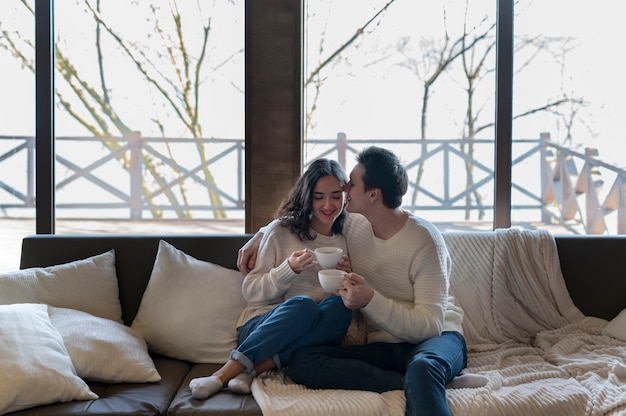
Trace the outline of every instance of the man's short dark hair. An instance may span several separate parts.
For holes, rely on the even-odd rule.
[[[361,151],[357,156],[356,161],[364,167],[363,182],[366,191],[372,189],[377,188],[381,190],[383,198],[384,205],[389,208],[398,208],[402,203],[402,199],[407,190],[408,184],[408,176],[405,168],[394,153],[386,149],[374,146],[371,146]]]

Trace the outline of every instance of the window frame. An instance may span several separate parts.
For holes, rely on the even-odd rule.
[[[271,220],[275,209],[301,172],[302,164],[304,125],[302,120],[303,104],[304,0],[269,0],[261,2],[246,1],[245,6],[245,172],[245,232],[254,232]],[[54,120],[54,0],[35,0],[36,74],[36,234],[53,234],[55,230]],[[494,228],[508,228],[511,224],[512,103],[513,61],[513,0],[497,0],[496,101],[494,203]]]

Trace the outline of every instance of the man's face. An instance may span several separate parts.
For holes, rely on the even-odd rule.
[[[348,212],[361,213],[366,206],[366,194],[363,181],[362,180],[364,169],[363,165],[357,164],[350,173],[350,179],[344,188],[344,190],[347,194],[347,202],[346,209]]]

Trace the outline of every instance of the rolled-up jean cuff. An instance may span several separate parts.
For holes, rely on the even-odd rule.
[[[233,350],[230,355],[230,359],[235,360],[242,364],[246,369],[247,373],[252,373],[254,370],[254,364],[250,359],[240,352],[236,350]]]

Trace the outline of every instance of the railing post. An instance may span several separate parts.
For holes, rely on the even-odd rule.
[[[338,161],[342,167],[346,168],[346,162],[347,140],[347,136],[344,132],[339,132],[337,135],[337,145],[338,157]]]
[[[130,155],[130,216],[132,220],[136,220],[141,219],[142,213],[141,207],[142,199],[142,146],[141,133],[137,131],[132,131],[127,137],[129,143]]]
[[[616,177],[617,195],[618,199],[617,204],[617,234],[626,234],[626,176],[618,175],[617,179]]]
[[[35,207],[36,200],[35,187],[35,178],[36,170],[35,172],[36,154],[36,137],[26,137],[27,147],[27,188],[25,206],[29,208],[31,207]]]
[[[601,190],[603,185],[603,180],[596,178],[600,175],[599,168],[593,164],[593,160],[599,156],[599,152],[597,148],[591,148],[589,147],[585,149],[585,161],[587,168],[584,172],[586,184],[585,189],[586,194],[585,199],[586,227],[587,234],[602,234],[606,231],[606,227],[603,210],[600,204],[598,194]]]
[[[550,171],[549,166],[547,144],[550,140],[550,132],[542,132],[540,135],[540,156],[541,160],[540,165],[540,182],[541,190],[540,188],[541,196],[541,219],[542,223],[548,225],[551,221],[551,216],[546,206],[546,193],[548,189],[550,189],[552,179],[553,181],[552,175],[547,175]]]

